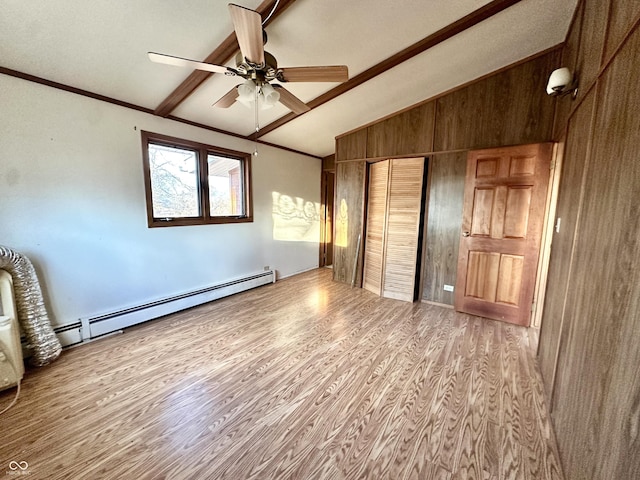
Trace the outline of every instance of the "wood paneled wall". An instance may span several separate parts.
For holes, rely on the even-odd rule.
[[[433,142],[433,132],[435,117],[435,102],[430,102],[394,116],[368,127],[367,132],[367,148],[366,152],[368,158],[380,158],[403,155],[409,155],[416,152],[428,152],[432,150]]]
[[[461,149],[475,149],[544,142],[551,139],[555,101],[544,92],[550,72],[557,67],[561,54],[556,51],[538,59],[517,66],[438,99],[437,106],[434,145],[434,151],[447,151]]]
[[[554,233],[547,280],[547,284],[561,286],[566,290],[568,275],[570,269],[577,223],[578,209],[581,201],[582,187],[587,161],[587,143],[581,140],[589,137],[590,133],[594,95],[592,91],[587,97],[571,120],[571,128],[564,154],[556,213],[556,217],[561,219],[559,232]],[[564,292],[552,292],[548,290],[545,296],[544,317],[552,320],[544,324],[543,331],[546,341],[539,344],[539,353],[542,372],[545,382],[546,393],[550,399],[554,381],[555,359],[557,354],[561,325],[565,309]]]
[[[431,158],[429,174],[431,181],[427,210],[426,258],[425,262],[423,298],[437,303],[453,305],[454,299],[454,293],[443,290],[444,285],[455,285],[462,218],[465,176],[467,165],[467,152],[462,152],[435,155]]]
[[[363,129],[342,137],[336,143],[336,161],[340,161],[366,158],[367,142],[367,133],[366,129]]]
[[[568,120],[558,115],[555,132],[566,130],[566,145],[557,216],[562,218],[560,232],[554,235],[539,351],[539,359],[547,393],[552,393],[552,415],[566,478],[599,480],[640,478],[640,313],[640,163],[637,158],[640,147],[640,66],[640,2],[628,0],[584,1],[568,35],[564,58],[574,55],[581,93],[575,102],[563,97],[561,109],[568,112]]]
[[[335,154],[324,157],[322,160],[322,170],[325,171],[331,171],[335,172]]]
[[[466,164],[466,149],[481,148],[550,141],[552,137],[555,100],[544,93],[548,76],[553,69],[557,68],[561,57],[561,49],[556,49],[437,98],[430,99],[412,108],[336,139],[336,163],[360,161],[360,163],[391,157],[427,156],[436,160],[428,172],[431,192],[428,200],[426,242],[427,252],[423,269],[423,286],[422,299],[447,304],[453,304],[453,295],[443,290],[445,284],[455,285],[459,232],[462,213],[463,188]],[[354,260],[346,255],[335,261],[334,267],[351,272]],[[359,185],[361,172],[351,167],[351,172],[358,177],[351,179],[338,177],[338,190],[342,181]],[[363,229],[361,225],[352,232],[356,236]],[[358,200],[364,196],[364,185]]]

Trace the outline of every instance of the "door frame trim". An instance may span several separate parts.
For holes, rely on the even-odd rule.
[[[333,220],[335,217],[335,177],[336,173],[335,170],[328,170],[321,170],[321,198],[320,227],[319,250],[319,269],[328,265],[333,265],[333,257],[329,264],[326,261],[326,240],[327,220],[327,216],[331,215],[332,235],[332,243],[334,238],[333,225]],[[330,212],[327,206],[327,178],[328,174],[334,174],[334,191],[333,208]]]
[[[556,218],[556,213],[565,144],[565,136],[558,142],[554,142],[551,163],[551,169],[547,193],[547,197],[543,227],[534,293],[530,327],[540,331],[542,323],[542,319],[550,261],[551,251],[551,247]]]

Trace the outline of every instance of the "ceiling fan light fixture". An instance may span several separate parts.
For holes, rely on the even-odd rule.
[[[237,100],[244,105],[250,108],[255,100],[255,93],[257,86],[252,80],[248,79],[237,87],[238,91],[238,96]]]
[[[280,98],[280,93],[273,88],[269,83],[264,83],[261,88],[261,109],[269,109],[276,105]]]

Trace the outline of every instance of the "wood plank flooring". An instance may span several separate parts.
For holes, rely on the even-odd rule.
[[[462,314],[436,306],[381,298],[367,291],[331,281],[331,271],[322,268],[139,326],[120,335],[68,350],[51,366],[27,371],[18,403],[0,418],[0,475],[12,476],[8,463],[26,461],[30,479],[391,479],[450,480],[563,479],[532,345],[524,328]],[[9,403],[15,390],[0,392],[0,409]]]

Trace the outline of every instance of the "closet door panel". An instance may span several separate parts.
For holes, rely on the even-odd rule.
[[[389,172],[389,189],[387,205],[387,226],[383,273],[382,296],[407,301],[414,301],[414,293],[420,221],[423,177],[424,162],[423,158],[391,160]]]
[[[387,160],[370,165],[366,232],[364,259],[363,288],[381,296],[384,258],[387,200],[390,161]]]

